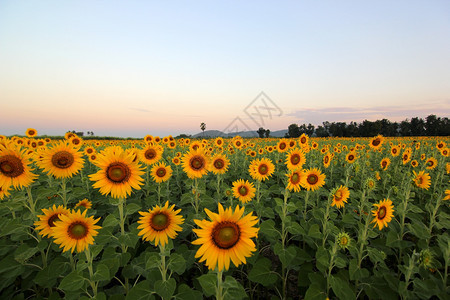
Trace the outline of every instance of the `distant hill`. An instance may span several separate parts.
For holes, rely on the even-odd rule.
[[[247,138],[258,137],[258,134],[254,131],[246,131],[227,133],[217,130],[206,130],[205,132],[201,132],[191,136],[193,137],[191,138],[214,138],[219,137],[230,138],[235,136],[238,135],[242,137]],[[286,130],[279,130],[270,133],[270,137],[284,137],[285,135],[288,131]]]

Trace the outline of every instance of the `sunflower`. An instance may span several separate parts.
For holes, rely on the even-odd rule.
[[[351,240],[349,234],[345,232],[340,232],[342,233],[339,233],[336,239],[336,240],[338,244],[341,249],[346,249],[350,246],[350,242]]]
[[[54,239],[55,244],[60,244],[60,248],[64,247],[63,252],[70,250],[72,253],[75,249],[78,253],[83,251],[88,248],[88,246],[94,243],[94,238],[99,232],[95,229],[100,229],[100,226],[95,225],[101,218],[95,219],[92,217],[86,217],[86,209],[82,214],[78,209],[77,211],[73,211],[67,215],[59,214],[59,221],[55,221],[51,235]]]
[[[332,192],[332,197],[333,197],[331,206],[336,206],[337,208],[341,208],[345,206],[345,203],[347,203],[347,199],[349,198],[350,193],[347,187],[341,185],[339,188],[335,189],[336,190]]]
[[[325,168],[328,168],[330,165],[332,157],[330,153],[326,153],[323,158],[323,164]]]
[[[16,189],[29,186],[38,177],[30,171],[34,170],[29,166],[30,162],[30,155],[26,153],[26,149],[21,150],[19,147],[13,144],[9,143],[5,145],[0,144],[0,186],[5,187],[13,186]]]
[[[242,138],[239,136],[237,136],[233,138],[232,142],[233,146],[237,149],[241,149],[244,143],[243,142]]]
[[[399,145],[395,145],[393,146],[392,146],[390,151],[392,156],[395,157],[399,155],[400,153],[400,147]]]
[[[85,199],[81,200],[75,205],[75,209],[80,207],[84,207],[86,209],[90,209],[92,206],[91,200],[90,202],[86,197]]]
[[[389,222],[392,220],[394,209],[393,210],[394,207],[391,200],[389,199],[383,199],[383,200],[378,203],[373,205],[377,207],[377,209],[376,210],[372,210],[372,213],[374,217],[375,217],[371,223],[375,223],[374,226],[375,227],[378,225],[380,231],[383,227],[387,227]]]
[[[228,158],[225,155],[221,154],[216,154],[215,156],[211,158],[210,171],[211,171],[215,174],[225,174],[227,171],[230,163]]]
[[[280,140],[277,145],[277,151],[280,153],[287,152],[285,151],[289,150],[289,142],[288,140],[283,138],[283,139]]]
[[[169,208],[169,202],[167,201],[164,206],[157,205],[151,210],[144,212],[139,211],[140,216],[138,223],[140,224],[137,228],[142,229],[138,234],[145,241],[155,242],[155,245],[161,244],[163,246],[168,243],[168,238],[174,239],[177,235],[177,232],[183,229],[179,226],[183,224],[184,220],[182,216],[177,214],[181,211],[181,209],[174,211],[175,204]]]
[[[351,164],[354,163],[357,157],[356,152],[350,151],[352,152],[349,152],[346,156],[346,161]]]
[[[172,175],[172,169],[170,165],[169,166],[167,165],[163,162],[160,163],[155,165],[151,168],[151,169],[150,173],[154,181],[158,183],[164,182],[168,180]]]
[[[188,177],[192,179],[197,178],[201,178],[202,176],[207,174],[209,167],[209,160],[208,156],[204,152],[202,148],[192,151],[192,150],[182,156],[182,164],[184,172],[188,175]]]
[[[415,168],[419,165],[418,161],[416,160],[412,160],[411,162],[411,166]]]
[[[37,135],[37,130],[33,128],[28,128],[26,131],[26,136],[31,138],[32,137],[38,136]]]
[[[0,186],[0,200],[2,200],[6,197],[10,196],[10,192],[9,191],[11,187],[10,185],[2,185],[4,186]]]
[[[291,191],[294,190],[294,192],[299,192],[301,188],[300,189],[301,184],[301,180],[303,175],[303,172],[299,170],[295,170],[288,174],[285,175],[288,177],[288,184],[286,188]]]
[[[287,154],[286,155],[286,164],[289,170],[294,170],[301,169],[305,162],[306,162],[305,153],[300,149],[293,149]]]
[[[302,186],[308,190],[316,190],[321,187],[325,184],[325,179],[326,175],[322,173],[321,172],[321,171],[315,168],[311,168],[313,169],[303,170],[304,174],[301,182]]]
[[[384,140],[383,136],[379,135],[375,136],[377,137],[372,138],[369,144],[369,145],[373,150],[377,150],[380,149],[384,141]]]
[[[40,162],[39,165],[45,172],[57,178],[70,178],[77,173],[83,168],[84,160],[82,157],[82,153],[78,151],[64,141],[56,143],[53,147],[48,149],[42,153],[43,157]]]
[[[70,211],[61,205],[60,204],[57,208],[55,204],[54,206],[47,209],[42,209],[43,214],[45,215],[38,215],[39,220],[33,223],[36,227],[36,230],[40,231],[39,234],[44,237],[48,235],[49,236],[51,236],[52,231],[54,226],[55,226],[54,222],[60,220],[59,216],[62,214],[67,216],[68,214],[69,216]]]
[[[81,147],[83,144],[83,140],[77,136],[75,136],[73,137],[68,140],[69,144],[73,146],[73,147],[77,149],[81,148]]]
[[[151,165],[155,163],[161,159],[164,151],[163,147],[159,145],[155,145],[151,144],[149,144],[143,149],[139,151],[139,160],[147,165]]]
[[[99,188],[101,194],[106,195],[110,194],[114,198],[125,198],[131,194],[132,188],[139,189],[143,182],[143,178],[140,176],[144,174],[141,167],[137,162],[133,162],[134,155],[127,153],[120,147],[108,147],[99,154],[95,163],[100,169],[97,173],[89,175],[90,180],[95,182],[93,185],[94,188]]]
[[[241,202],[246,203],[252,200],[252,199],[255,195],[256,187],[255,189],[254,184],[246,180],[245,182],[241,179],[238,180],[233,182],[232,186],[233,184],[232,190],[235,198],[238,198]]]
[[[179,165],[181,162],[179,157],[175,157],[173,158],[172,159],[172,163],[176,165]]]
[[[450,200],[450,189],[446,189],[448,190],[445,190],[445,197],[443,198],[444,202],[446,200]]]
[[[445,157],[449,157],[450,153],[450,151],[448,147],[444,148],[440,150],[441,155]]]
[[[446,143],[442,141],[440,141],[436,143],[436,148],[439,150],[441,150],[445,148],[446,147]]]
[[[387,170],[391,162],[392,161],[388,158],[383,158],[380,163],[381,168],[385,171],[386,170]]]
[[[202,143],[198,141],[193,141],[189,146],[190,151],[201,149],[205,148],[204,147]]]
[[[259,181],[263,181],[269,178],[274,173],[275,167],[271,160],[267,158],[263,158],[261,159],[257,159],[252,161],[249,167],[249,172],[252,178]]]
[[[406,150],[405,150],[402,155],[402,162],[404,165],[410,161],[411,159],[411,152]]]
[[[89,146],[84,149],[84,153],[88,156],[96,153],[96,151],[94,147],[90,146]]]
[[[228,270],[230,265],[231,260],[236,267],[242,263],[246,264],[246,258],[251,256],[253,252],[257,250],[252,238],[256,238],[259,230],[259,228],[252,227],[258,222],[258,218],[250,213],[244,216],[244,208],[237,206],[234,212],[231,207],[224,210],[223,206],[219,202],[218,207],[219,214],[214,213],[207,209],[205,211],[211,220],[193,220],[201,228],[192,230],[199,236],[192,244],[197,245],[201,245],[197,251],[195,257],[200,258],[200,262],[206,261],[206,266],[211,270],[217,269],[220,273],[223,269]]]
[[[437,161],[434,157],[430,157],[430,158],[426,160],[425,165],[426,165],[426,169],[431,170],[432,170],[437,167]]]
[[[431,178],[429,174],[424,171],[420,171],[418,174],[414,171],[413,170],[414,176],[413,181],[417,187],[428,190],[431,184]]]
[[[302,133],[302,134],[299,138],[299,144],[303,147],[308,145],[309,137],[309,136],[304,133]]]

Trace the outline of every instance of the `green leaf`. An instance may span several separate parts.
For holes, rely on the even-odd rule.
[[[16,261],[23,264],[24,263],[30,258],[38,251],[37,247],[32,247],[30,248],[27,244],[23,244],[19,246],[14,253],[14,257]]]
[[[265,220],[267,221],[263,221],[260,226],[260,233],[269,237],[279,237],[280,234],[278,230],[275,229],[275,222],[272,220]]]
[[[217,284],[217,278],[216,274],[204,274],[197,278],[202,288],[203,292],[203,294],[207,297],[211,297],[209,296],[215,295],[216,291],[215,291]]]
[[[119,220],[113,215],[109,215],[103,220],[102,227],[113,227],[119,225]]]
[[[58,288],[64,291],[76,291],[82,289],[85,281],[86,279],[75,271],[73,271],[62,280]]]
[[[108,281],[113,277],[111,276],[110,275],[109,267],[102,263],[101,263],[97,265],[96,270],[94,274],[93,279],[95,281],[100,281],[105,280],[103,281]]]
[[[305,296],[305,300],[323,300],[327,297],[326,296],[325,292],[321,290],[320,286],[314,283],[312,283],[306,292]]]
[[[356,295],[350,287],[347,281],[335,276],[331,276],[330,280],[331,282],[331,286],[334,292],[339,299],[356,299]]]
[[[141,209],[143,208],[139,205],[135,203],[129,203],[128,205],[127,203],[126,209],[126,213],[127,215],[131,215],[136,212],[140,210]]]
[[[174,254],[171,254],[169,259],[168,266],[169,269],[178,274],[181,275],[183,274],[186,268],[186,261],[183,256],[180,255],[176,253],[172,253]]]
[[[161,280],[156,281],[154,286],[156,293],[162,297],[164,299],[170,299],[174,293],[176,288],[176,282],[174,278],[169,279],[165,281]]]
[[[430,234],[427,227],[421,222],[419,221],[417,221],[413,223],[408,223],[407,226],[410,231],[415,234],[418,238],[422,239],[426,239],[430,238]]]
[[[111,205],[118,206],[120,204],[121,200],[122,199],[118,198],[108,197],[109,202]]]
[[[321,239],[322,237],[322,233],[320,231],[319,225],[317,224],[313,224],[310,228],[308,232],[308,236],[313,237],[311,238]]]
[[[287,229],[289,233],[296,235],[297,234],[302,235],[306,234],[305,230],[303,229],[299,223],[293,222]]]
[[[293,259],[294,259],[296,255],[296,251],[295,246],[290,246],[287,248],[283,249],[281,243],[277,243],[274,247],[274,251],[276,255],[277,255],[284,266],[288,267],[291,263]]]
[[[226,276],[224,283],[223,281],[224,293],[224,299],[234,300],[235,299],[242,299],[247,297],[245,290],[242,285],[238,282],[231,276]]]
[[[160,266],[161,260],[159,253],[151,252],[153,253],[150,253],[146,254],[147,258],[146,263],[146,269],[158,268]]]
[[[155,299],[154,292],[155,291],[151,290],[152,282],[149,280],[145,280],[138,283],[133,287],[131,288],[126,297],[126,300],[151,300]]]
[[[277,278],[276,272],[272,271],[272,264],[270,260],[264,257],[258,259],[251,270],[248,275],[248,277],[251,281],[262,284],[264,286],[272,285],[276,282]]]
[[[356,259],[352,259],[350,262],[349,267],[349,275],[351,280],[358,280],[369,277],[370,274],[368,270],[364,268],[358,268],[357,261]]]
[[[325,248],[321,247],[320,246],[316,252],[316,261],[317,261],[316,265],[319,270],[323,272],[328,268],[329,264],[329,259],[328,252]]]
[[[175,296],[176,299],[185,300],[194,300],[201,299],[203,294],[199,291],[195,290],[191,288],[185,284],[181,284],[178,288],[178,292]]]

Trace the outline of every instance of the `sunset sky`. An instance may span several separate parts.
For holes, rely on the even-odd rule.
[[[67,130],[88,131],[104,136],[141,137],[150,134],[158,136],[199,133],[200,122],[205,122],[208,130],[224,130],[238,117],[252,130],[257,130],[260,125],[273,131],[287,128],[291,123],[320,125],[323,121],[360,121],[386,118],[395,121],[432,114],[442,117],[450,117],[450,1],[153,1],[4,1],[0,2],[0,135],[23,134],[28,127],[36,128],[40,134],[63,135]],[[245,112],[254,111],[253,102],[265,116],[263,124]],[[265,92],[266,110],[261,107],[261,99],[255,99],[261,92]]]

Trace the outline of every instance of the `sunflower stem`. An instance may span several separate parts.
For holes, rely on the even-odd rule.
[[[220,202],[221,198],[220,190],[221,176],[219,173],[217,176],[217,185],[216,189],[217,193],[217,201]]]
[[[407,188],[405,192],[405,197],[403,198],[402,205],[402,209],[400,219],[401,219],[400,226],[399,240],[402,241],[403,239],[405,223],[405,217],[406,217],[408,201],[410,196],[410,191],[411,185],[409,184],[407,184]],[[401,264],[402,250],[404,248],[400,247],[398,259],[398,264]]]
[[[194,178],[194,186],[193,190],[194,194],[194,206],[196,213],[196,215],[198,215],[199,207],[199,197],[198,186],[198,182],[197,178]]]
[[[85,251],[85,254],[88,266],[89,274],[89,278],[90,278],[89,282],[94,293],[94,298],[97,294],[97,284],[93,279],[94,275],[92,261],[93,263],[93,258],[91,255],[89,247],[87,247]]]
[[[303,217],[306,222],[306,216],[308,203],[310,190],[308,190],[306,191],[305,202],[305,206],[303,216]]]
[[[27,189],[28,198],[29,208],[33,216],[33,221],[36,215],[35,206],[35,204],[36,204],[33,199],[31,188],[29,185],[26,189]]]
[[[167,270],[166,261],[165,248],[166,247],[161,244],[159,245],[160,251],[161,261],[160,266],[160,270],[163,282],[167,280]]]
[[[322,246],[325,247],[325,243],[328,236],[327,230],[327,226],[329,215],[329,210],[331,206],[332,201],[332,197],[330,196],[329,195],[328,199],[326,211],[324,215],[323,224],[323,237]]]
[[[216,295],[216,299],[218,300],[222,300],[224,299],[223,290],[223,286],[222,271],[218,271],[217,274],[217,280]]]
[[[161,185],[162,184],[158,183],[157,193],[158,199],[158,204],[161,205]]]
[[[334,260],[336,255],[337,249],[338,244],[337,241],[333,244],[333,248],[332,248],[330,261],[328,269],[327,280],[327,295],[329,294],[330,286],[330,281],[332,269],[333,269],[335,264]]]
[[[67,207],[67,199],[66,182],[66,178],[62,178],[61,183],[62,194],[61,196],[63,201],[64,207]]]
[[[437,201],[432,213],[430,215],[430,224],[428,229],[430,237],[427,240],[427,245],[429,244],[432,236],[432,231],[435,224],[435,220],[437,212],[441,204],[441,202],[442,194],[439,194],[437,198]]]
[[[285,250],[287,234],[286,227],[287,207],[287,201],[289,197],[289,192],[287,188],[285,190],[284,196],[284,200],[282,210],[282,215],[281,222],[282,220],[281,237],[282,249]],[[282,271],[283,289],[282,291],[283,299],[286,299],[286,295],[287,275],[287,270],[286,266],[282,263]]]

